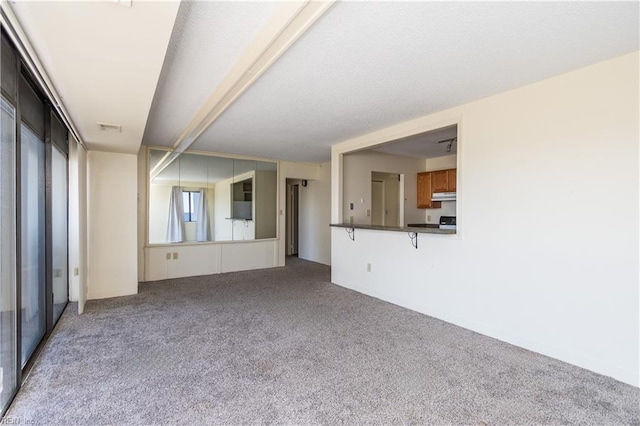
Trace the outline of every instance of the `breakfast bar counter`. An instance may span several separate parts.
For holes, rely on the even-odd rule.
[[[377,230],[384,231],[409,232],[448,235],[455,235],[457,231],[450,229],[440,229],[436,223],[432,226],[408,226],[400,227],[386,226],[345,223],[340,223],[338,224],[330,224],[331,227],[339,227],[349,229],[354,229]]]

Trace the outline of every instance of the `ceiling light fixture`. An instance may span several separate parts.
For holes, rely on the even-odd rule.
[[[448,143],[446,150],[446,152],[451,152],[452,148],[452,144],[457,141],[457,137],[452,138],[443,140],[436,142],[439,144],[444,143]]]

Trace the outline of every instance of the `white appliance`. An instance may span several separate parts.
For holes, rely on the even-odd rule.
[[[456,201],[456,192],[440,192],[436,193],[432,193],[432,201]]]

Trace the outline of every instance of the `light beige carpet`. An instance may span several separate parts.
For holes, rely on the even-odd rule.
[[[140,295],[89,302],[82,316],[70,305],[7,416],[41,423],[90,425],[103,424],[341,424],[640,424],[640,390],[596,374],[331,284],[329,267],[292,258],[288,267],[140,284]]]

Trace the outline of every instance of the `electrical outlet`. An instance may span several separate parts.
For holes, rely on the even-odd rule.
[[[427,222],[430,222],[431,220],[431,215],[427,215]]]
[[[372,267],[371,263],[367,263],[367,272],[371,272],[372,268]]]
[[[79,267],[75,267],[73,271],[74,276],[79,276]]]
[[[171,260],[171,254],[172,253],[168,252],[166,254],[166,260]]]
[[[367,209],[366,213],[367,217],[370,217],[371,215],[371,210],[369,209]]]
[[[354,203],[350,203],[349,205],[349,209],[352,210],[354,210]]]
[[[173,252],[172,258],[175,260],[179,259],[178,258],[178,252]]]

